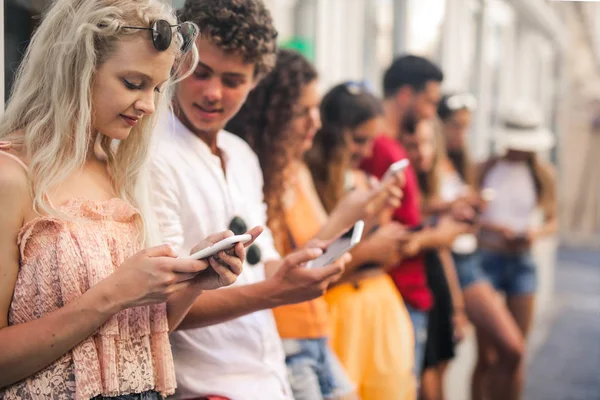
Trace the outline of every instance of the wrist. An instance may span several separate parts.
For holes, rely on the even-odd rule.
[[[112,275],[89,290],[95,292],[98,298],[95,303],[99,312],[106,315],[113,315],[132,306],[132,305],[125,295],[126,291],[120,289],[118,283],[114,284],[111,279],[113,275]]]
[[[196,281],[195,281],[183,290],[182,292],[186,298],[192,297],[195,298],[199,297],[204,291],[202,287],[202,281],[198,280]]]
[[[288,304],[284,301],[281,288],[281,284],[276,280],[278,279],[274,276],[267,279],[256,284],[257,294],[267,302],[267,308],[274,308]]]

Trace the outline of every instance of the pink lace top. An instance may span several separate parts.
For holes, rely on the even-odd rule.
[[[101,202],[78,199],[73,199],[59,208],[73,219],[65,220],[41,216],[24,225],[18,237],[21,259],[19,272],[9,313],[9,325],[15,325],[37,319],[58,309],[79,296],[112,273],[124,260],[139,250],[137,220],[140,213],[133,207],[119,198]],[[176,385],[172,355],[168,335],[168,325],[165,304],[126,309],[111,318],[92,335],[45,369],[30,377],[9,387],[0,389],[0,399],[88,399],[97,395],[112,396],[155,390],[165,396],[173,393]],[[6,143],[0,143],[0,150],[7,147]]]

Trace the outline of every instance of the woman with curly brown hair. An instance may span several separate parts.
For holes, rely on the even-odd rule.
[[[277,63],[273,71],[262,80],[250,94],[247,101],[235,118],[228,124],[227,129],[237,134],[246,140],[258,155],[265,179],[264,195],[268,208],[268,225],[272,232],[278,250],[283,254],[302,246],[312,238],[329,239],[357,220],[369,216],[365,210],[376,210],[388,202],[397,202],[398,193],[393,190],[395,182],[387,186],[383,185],[372,191],[358,192],[344,198],[341,206],[328,217],[319,199],[310,172],[303,161],[303,154],[311,148],[313,139],[320,127],[318,82],[316,70],[303,56],[292,51],[283,50],[278,53]],[[329,322],[326,304],[322,297],[312,301],[274,309],[279,332],[283,340],[292,389],[297,400],[330,398],[345,399],[355,398],[354,388],[327,343]]]
[[[301,54],[282,49],[278,53],[277,62],[273,71],[264,78],[250,94],[244,106],[225,128],[244,138],[258,155],[264,177],[264,196],[267,207],[268,225],[272,232],[277,250],[283,255],[303,245],[319,233],[327,218],[312,187],[305,191],[307,185],[312,185],[310,174],[298,163],[304,151],[310,148],[313,138],[320,126],[318,106],[320,101],[317,85],[317,71]],[[295,399],[317,400],[325,398],[346,399],[354,398],[354,386],[327,345],[328,327],[327,307],[322,297],[306,302],[277,308],[273,310],[286,355],[286,362]]]

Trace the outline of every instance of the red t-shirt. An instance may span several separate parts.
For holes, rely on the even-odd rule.
[[[389,273],[405,301],[410,305],[418,310],[427,311],[432,307],[433,300],[427,281],[424,256],[421,254],[413,258],[404,260],[401,264],[393,268]],[[364,160],[361,166],[365,171],[377,177],[381,178],[391,164],[407,157],[405,149],[395,140],[387,136],[382,135],[375,140],[372,157]],[[420,193],[416,173],[411,165],[405,171],[406,183],[403,189],[402,205],[394,211],[393,219],[411,228],[421,224],[420,201]]]

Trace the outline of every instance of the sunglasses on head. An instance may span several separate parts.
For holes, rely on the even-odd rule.
[[[198,34],[199,30],[198,26],[191,22],[185,22],[180,24],[172,25],[166,20],[159,19],[152,24],[150,28],[125,26],[123,28],[127,29],[146,30],[150,30],[154,47],[159,51],[165,51],[170,47],[173,37],[173,28],[177,28],[176,35],[179,35],[182,43],[180,50],[184,53],[188,52],[192,47]]]
[[[354,95],[358,95],[365,92],[372,92],[372,89],[370,84],[366,81],[349,81],[344,83],[344,87],[349,94]]]
[[[241,217],[237,216],[230,221],[229,228],[235,235],[240,235],[246,233],[248,228],[244,220]],[[250,265],[254,265],[258,264],[261,260],[261,250],[256,244],[252,244],[247,250],[246,255],[246,259]]]
[[[477,106],[477,101],[475,97],[468,93],[464,93],[466,94],[461,94],[453,95],[449,97],[445,100],[445,103],[448,108],[453,111],[461,110],[462,109],[475,110]]]

